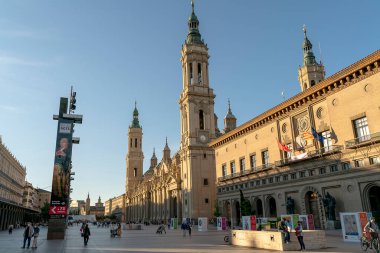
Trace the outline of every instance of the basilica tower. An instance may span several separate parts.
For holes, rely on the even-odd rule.
[[[320,62],[319,64],[316,60],[314,54],[312,50],[312,45],[307,36],[306,26],[304,26],[303,31],[304,31],[303,54],[303,66],[299,68],[298,73],[298,77],[302,92],[309,88],[322,81],[325,77],[324,65]]]
[[[144,158],[142,150],[142,129],[139,123],[138,115],[139,115],[135,102],[135,108],[133,112],[133,119],[128,131],[128,152],[126,158],[126,193],[132,191],[138,183],[142,180],[143,172],[143,160]]]
[[[180,153],[181,157],[182,197],[182,211],[183,218],[212,217],[215,198],[215,157],[213,149],[208,147],[208,143],[215,138],[214,100],[215,96],[209,84],[208,65],[209,54],[207,45],[204,42],[199,31],[199,22],[194,10],[194,4],[192,1],[192,12],[188,21],[188,34],[181,51],[181,58],[183,78],[183,89],[179,100],[180,108],[181,130],[181,140]]]

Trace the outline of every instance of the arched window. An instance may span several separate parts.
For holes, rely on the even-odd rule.
[[[190,80],[190,84],[193,84],[193,68],[192,63],[189,63],[189,71],[190,77],[189,75]]]
[[[134,177],[138,176],[137,175],[137,168],[134,168]]]
[[[311,87],[315,85],[315,80],[311,80]]]
[[[199,128],[200,130],[204,130],[204,115],[203,110],[199,110]]]
[[[135,138],[135,148],[137,148],[137,138]]]
[[[201,63],[198,63],[198,83],[200,83],[201,85],[202,81],[202,72]]]
[[[132,137],[130,140],[130,147],[132,147]]]

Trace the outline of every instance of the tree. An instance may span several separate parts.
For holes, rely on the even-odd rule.
[[[46,201],[41,209],[41,218],[43,222],[47,222],[49,218],[49,214],[50,204],[47,202]]]
[[[218,202],[219,201],[215,200],[214,211],[214,215],[215,217],[219,217],[221,214],[219,208]]]
[[[243,194],[242,190],[239,190],[240,192],[241,211],[241,215],[243,216],[247,216],[251,215],[251,204],[249,200],[245,199]]]

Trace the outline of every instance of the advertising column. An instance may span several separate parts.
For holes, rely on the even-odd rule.
[[[65,231],[66,219],[69,200],[70,186],[70,169],[71,163],[72,141],[72,137],[73,121],[71,120],[60,118],[58,121],[58,128],[54,163],[52,187],[51,200],[49,214],[50,216],[48,230],[48,239],[63,239]]]

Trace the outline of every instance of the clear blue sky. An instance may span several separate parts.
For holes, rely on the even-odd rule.
[[[75,135],[81,137],[81,144],[73,147],[73,164],[76,175],[73,184],[72,199],[85,199],[89,191],[93,204],[100,194],[103,200],[123,193],[125,182],[125,160],[127,149],[127,135],[135,100],[137,100],[143,132],[144,167],[146,171],[154,146],[160,160],[167,135],[172,154],[179,148],[180,127],[178,99],[182,88],[181,79],[180,50],[187,34],[187,20],[191,11],[190,0],[80,1],[36,1],[0,1],[0,132],[6,145],[27,168],[27,178],[35,186],[43,188],[51,185],[57,122],[52,120],[52,115],[58,113],[59,97],[69,95],[70,85],[74,85],[77,92],[77,113],[84,115],[83,125],[76,125]],[[379,49],[380,31],[378,24],[379,0],[368,1],[326,0],[320,1],[284,0],[253,1],[249,0],[195,0],[196,13],[200,21],[200,31],[209,48],[210,58],[210,81],[216,95],[215,111],[219,117],[219,128],[227,111],[227,98],[231,99],[232,109],[240,124],[281,102],[281,90],[288,99],[300,91],[297,79],[297,68],[302,62],[303,23],[307,25],[309,37],[314,46],[314,51],[318,59],[320,42],[327,76],[331,75],[374,51]]]

